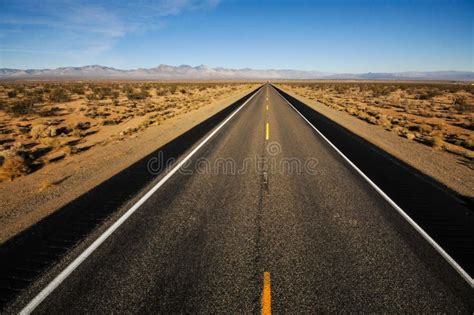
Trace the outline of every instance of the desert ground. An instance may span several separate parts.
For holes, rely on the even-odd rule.
[[[356,83],[319,83],[292,83],[282,84],[283,87],[307,98],[315,100],[327,106],[350,114],[370,124],[379,125],[399,136],[425,144],[434,148],[462,156],[469,160],[474,159],[474,84],[420,83],[399,83],[395,82],[378,83],[374,82]]]
[[[21,231],[139,159],[158,148],[206,118],[217,112],[258,86],[252,82],[237,83],[233,82],[168,82],[164,83],[148,82],[20,82],[0,83],[0,210],[1,233],[0,238],[2,242]]]
[[[1,170],[0,180],[9,180],[32,173],[47,164],[66,159],[70,156],[87,150],[96,145],[145,130],[148,126],[160,124],[172,117],[190,112],[221,98],[225,98],[244,86],[236,84],[216,84],[208,83],[186,84],[167,83],[163,84],[143,83],[35,83],[31,84],[0,84],[0,145]]]
[[[276,85],[296,97],[339,124],[376,145],[392,155],[428,175],[460,195],[470,198],[474,197],[474,85],[470,83],[448,82],[340,81],[294,81],[292,82],[278,82]]]

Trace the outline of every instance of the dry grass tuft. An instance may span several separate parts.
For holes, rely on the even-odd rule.
[[[30,173],[31,171],[30,164],[27,160],[20,156],[7,157],[0,168],[0,180],[13,180],[14,178],[22,176]]]
[[[433,148],[438,149],[439,149],[443,148],[444,144],[444,142],[442,138],[438,136],[433,136],[429,138],[428,137],[428,142]]]

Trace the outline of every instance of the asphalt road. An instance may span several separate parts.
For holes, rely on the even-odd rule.
[[[292,313],[337,311],[394,312],[473,312],[472,291],[460,289],[458,276],[432,248],[291,108],[271,86],[266,85],[220,130],[195,154],[181,172],[176,173],[57,288],[35,310],[40,313],[259,313],[263,304],[270,305],[274,313]],[[270,275],[269,294],[262,299],[265,271]]]

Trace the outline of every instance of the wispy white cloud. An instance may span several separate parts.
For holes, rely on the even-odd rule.
[[[25,0],[4,0],[2,4],[5,10],[0,15],[0,34],[3,42],[0,46],[1,51],[12,51],[38,53],[50,53],[55,54],[59,51],[75,58],[89,59],[113,48],[122,37],[135,33],[139,34],[158,30],[166,26],[165,17],[179,15],[189,11],[212,9],[219,4],[219,0],[140,0],[135,2],[121,3],[110,0],[105,0],[93,3],[87,0],[78,1],[70,0],[44,0],[40,2]]]

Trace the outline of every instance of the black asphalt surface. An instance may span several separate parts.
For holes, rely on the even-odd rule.
[[[307,313],[337,311],[392,312],[455,312],[470,313],[474,310],[473,291],[431,246],[423,239],[292,109],[270,85],[265,85],[220,131],[191,158],[191,163],[174,175],[82,264],[35,310],[40,313],[260,313],[263,273],[270,272],[273,313]],[[269,123],[268,141],[265,126]]]

